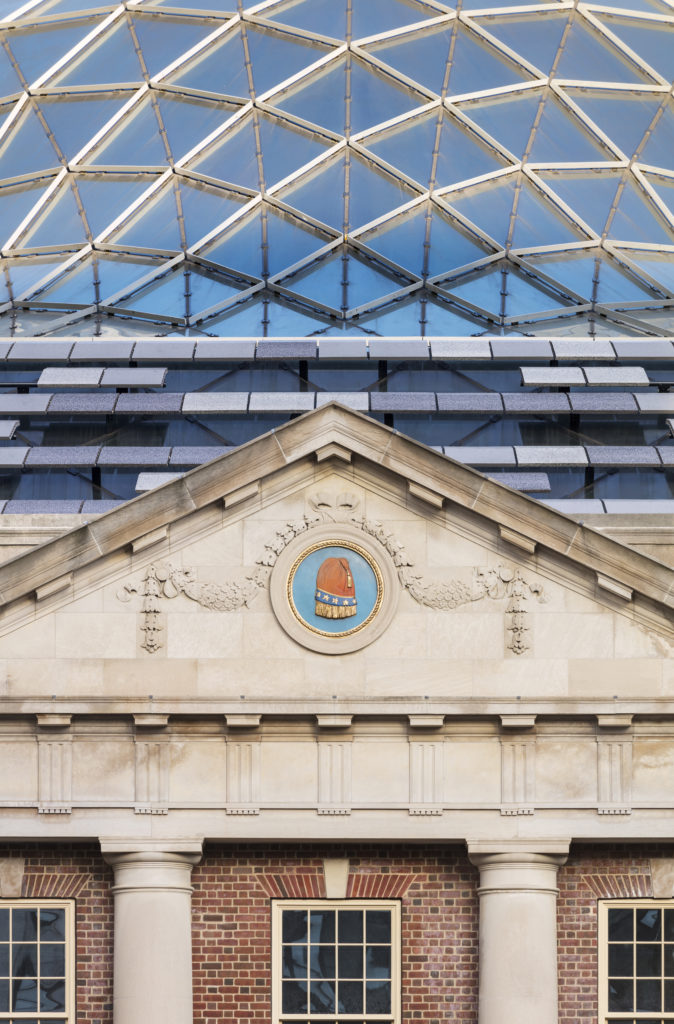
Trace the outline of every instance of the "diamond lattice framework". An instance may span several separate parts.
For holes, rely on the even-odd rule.
[[[155,333],[187,326],[210,334],[313,334],[341,325],[383,334],[473,334],[493,329],[596,333],[600,317],[607,331],[670,333],[674,291],[674,5],[666,0],[622,0],[600,5],[564,2],[484,7],[474,0],[453,7],[431,0],[276,0],[225,11],[204,6],[207,0],[130,2],[122,6],[83,0],[31,0],[0,22],[0,215],[5,319],[17,310],[34,333],[51,333],[106,313],[142,321]]]

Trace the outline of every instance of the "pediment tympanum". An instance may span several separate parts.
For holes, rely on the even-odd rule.
[[[674,685],[671,611],[673,571],[360,416],[335,406],[313,413],[0,568],[0,655],[6,670],[5,699],[177,700],[224,701],[349,699],[354,701],[507,699],[666,698]]]

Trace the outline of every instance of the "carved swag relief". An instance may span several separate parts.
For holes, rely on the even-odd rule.
[[[161,623],[162,599],[172,600],[181,595],[210,610],[228,612],[247,608],[267,586],[271,572],[280,554],[293,539],[319,525],[330,522],[347,524],[360,530],[377,541],[392,559],[401,585],[418,604],[438,611],[450,611],[462,605],[486,599],[505,602],[504,611],[508,635],[507,648],[518,656],[531,648],[528,639],[527,602],[532,595],[539,603],[547,600],[540,582],[528,582],[517,567],[500,564],[494,567],[477,567],[472,570],[472,578],[469,583],[456,579],[440,580],[428,578],[417,572],[402,543],[381,523],[357,514],[359,500],[354,494],[344,493],[333,499],[322,492],[308,499],[313,512],[305,514],[301,519],[285,524],[265,546],[252,571],[221,584],[199,582],[193,569],[173,567],[170,563],[151,564],[140,582],[126,584],[117,595],[120,601],[129,601],[134,593],[141,597],[142,631],[145,637],[140,646],[152,655],[163,646],[160,634],[164,631]]]

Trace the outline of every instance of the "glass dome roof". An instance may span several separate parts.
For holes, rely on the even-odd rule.
[[[674,0],[511,3],[495,0],[272,0],[223,8],[206,0],[27,0],[0,0],[0,418],[0,512],[69,511],[96,513],[331,399],[339,400],[567,512],[674,511]]]
[[[90,321],[116,315],[156,324],[157,333],[188,327],[206,334],[314,334],[344,330],[387,334],[473,334],[498,330],[596,332],[597,316],[613,331],[668,333],[659,315],[674,295],[674,6],[666,0],[618,0],[604,4],[541,3],[522,7],[468,0],[454,7],[432,0],[278,0],[223,10],[202,0],[131,2],[121,6],[87,0],[32,0],[16,10],[5,0],[0,57],[0,214],[5,322],[24,322],[27,333],[50,333],[50,326],[97,333]]]

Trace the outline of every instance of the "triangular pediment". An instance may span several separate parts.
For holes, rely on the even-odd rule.
[[[659,696],[671,674],[673,570],[362,415],[331,403],[0,566],[0,656],[8,667],[8,698],[60,694],[83,700],[238,700],[328,701],[345,698],[376,703],[388,700],[553,699],[614,696]]]

